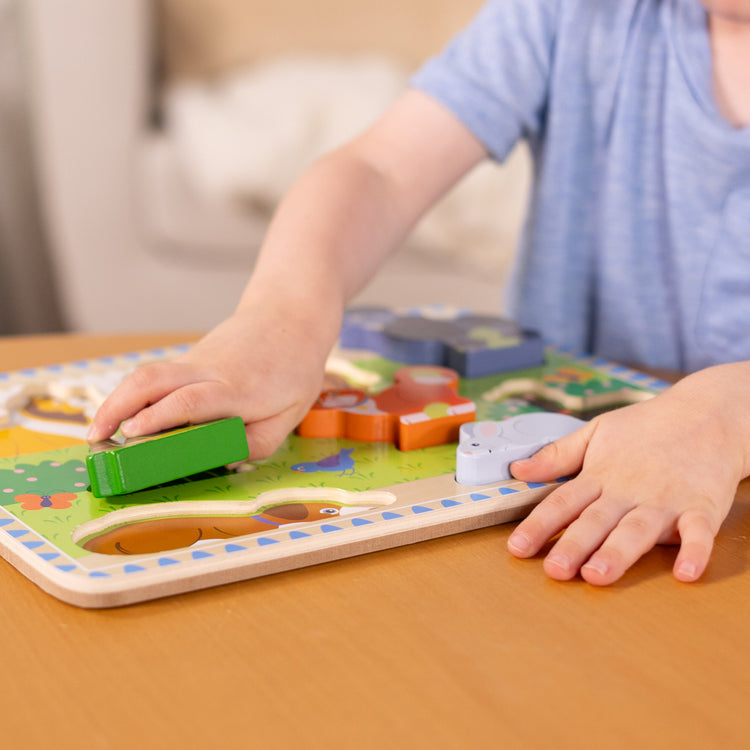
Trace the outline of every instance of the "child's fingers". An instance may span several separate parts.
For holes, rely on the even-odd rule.
[[[94,442],[108,438],[117,430],[121,422],[133,416],[151,404],[158,402],[168,394],[180,387],[197,381],[198,377],[190,368],[174,363],[159,363],[145,366],[131,373],[103,403],[94,417],[88,437],[89,441]]]
[[[594,550],[598,544],[592,544],[588,551],[591,555],[580,568],[581,574],[586,581],[595,585],[609,585],[617,580],[639,559],[648,551],[653,548],[664,534],[666,529],[673,524],[675,517],[664,508],[652,507],[642,505],[635,508],[621,518],[598,549]]]
[[[299,420],[295,419],[290,411],[280,415],[246,424],[246,431],[249,453],[248,461],[259,460],[270,457],[279,447],[294,428]]]
[[[544,561],[545,572],[556,580],[570,580],[579,570],[584,580],[595,585],[608,585],[615,582],[644,554],[668,537],[675,524],[674,513],[666,507],[639,505],[628,512],[622,513],[622,507],[599,500],[584,510],[581,515],[565,532]],[[694,509],[685,512],[676,522],[682,540],[680,552],[674,566],[674,577],[687,582],[694,581],[703,573],[710,557],[716,531],[709,512],[702,509]]]
[[[518,557],[529,557],[535,555],[543,545],[580,515],[583,510],[598,498],[600,491],[599,485],[590,482],[581,476],[567,482],[547,496],[517,527],[508,540],[508,547],[511,553]]]
[[[716,532],[708,515],[700,511],[688,511],[679,519],[678,528],[681,540],[680,551],[676,559],[673,570],[674,576],[679,580],[685,582],[692,582],[698,579],[704,572],[709,560],[713,546]]]
[[[219,383],[209,381],[194,383],[180,387],[168,393],[151,405],[141,409],[121,425],[122,434],[126,437],[137,437],[150,434],[189,423],[198,424],[234,415],[225,390]]]
[[[558,580],[567,580],[576,575],[581,567],[589,558],[592,553],[604,543],[632,509],[632,504],[625,502],[617,502],[611,499],[599,498],[584,509],[578,518],[573,521],[546,557],[544,563],[545,572],[551,577]]]
[[[545,446],[529,458],[513,462],[510,467],[511,472],[514,477],[523,481],[552,481],[563,476],[575,474],[581,469],[583,459],[595,428],[593,423],[589,423],[576,431]]]

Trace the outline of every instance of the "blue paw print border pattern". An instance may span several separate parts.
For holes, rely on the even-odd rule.
[[[310,522],[265,533],[203,543],[199,546],[103,561],[101,554],[74,560],[9,512],[0,507],[0,534],[4,535],[3,555],[45,590],[69,603],[85,607],[103,607],[120,606],[163,596],[166,584],[170,594],[256,577],[299,567],[299,555],[306,557],[304,564],[309,565],[477,528],[519,518],[559,483],[529,483],[513,480],[487,488],[463,488],[449,475],[433,478],[444,485],[445,493],[435,499],[369,510],[323,522]],[[445,531],[444,525],[459,521],[454,531]]]

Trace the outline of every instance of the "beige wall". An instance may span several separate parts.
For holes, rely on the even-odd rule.
[[[252,62],[262,56],[292,51],[358,53],[365,51],[384,52],[399,58],[408,65],[415,66],[428,55],[438,51],[446,41],[468,21],[482,4],[480,0],[161,0],[162,26],[165,54],[165,67],[170,76],[181,77],[218,73],[232,66]]]

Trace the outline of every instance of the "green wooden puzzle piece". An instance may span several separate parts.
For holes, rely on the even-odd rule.
[[[102,497],[130,493],[232,463],[246,460],[249,454],[244,424],[241,418],[231,418],[197,425],[192,425],[148,436],[128,439],[110,439],[92,446],[86,460],[92,495]]]

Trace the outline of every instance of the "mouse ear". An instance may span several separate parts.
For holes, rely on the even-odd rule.
[[[477,423],[473,422],[467,422],[460,425],[459,432],[459,442],[473,439],[475,434],[475,428]]]
[[[500,426],[498,422],[492,421],[485,421],[478,424],[480,434],[485,437],[493,437],[499,434],[500,430]]]

